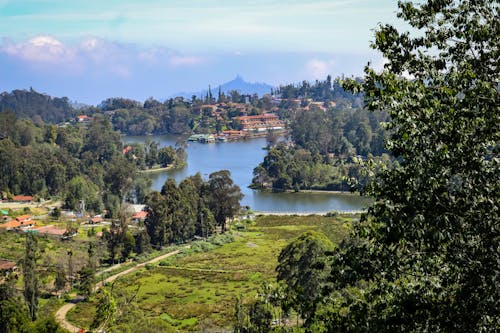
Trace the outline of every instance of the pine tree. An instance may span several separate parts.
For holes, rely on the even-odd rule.
[[[37,251],[38,243],[36,237],[31,233],[26,233],[25,254],[23,265],[24,297],[28,307],[31,320],[37,320],[38,302],[39,291],[38,288],[38,277],[36,273],[36,269]]]

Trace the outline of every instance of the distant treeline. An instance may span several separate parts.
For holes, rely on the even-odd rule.
[[[55,124],[74,118],[79,111],[72,107],[70,102],[67,97],[58,98],[39,93],[31,89],[29,90],[14,90],[10,93],[4,92],[0,94],[0,113],[9,110],[14,112],[18,118],[28,118],[38,124],[43,122]]]
[[[135,135],[155,134],[212,133],[227,129],[240,129],[240,123],[234,118],[244,114],[251,115],[272,112],[278,113],[283,120],[290,120],[292,110],[307,106],[309,101],[324,102],[328,108],[328,101],[334,101],[340,107],[360,107],[362,103],[362,97],[344,91],[339,83],[339,79],[333,80],[329,75],[326,80],[312,83],[305,81],[297,85],[290,84],[279,87],[274,91],[259,98],[258,94],[248,95],[241,94],[237,91],[231,91],[226,94],[220,91],[214,94],[210,88],[204,98],[198,98],[194,96],[189,100],[181,97],[169,99],[162,102],[150,97],[143,103],[123,97],[108,98],[96,106],[85,106],[78,108],[74,108],[67,97],[59,98],[51,97],[32,90],[15,90],[10,93],[5,92],[0,95],[0,111],[12,110],[19,118],[28,118],[38,124],[43,122],[55,124],[74,120],[77,115],[84,114],[90,116],[97,114],[104,114],[112,124],[114,129],[124,134]],[[223,105],[223,112],[214,115],[208,105]]]

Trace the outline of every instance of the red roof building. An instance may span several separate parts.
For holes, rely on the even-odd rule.
[[[81,115],[77,116],[77,121],[80,122],[88,122],[90,121],[90,117],[86,115]]]
[[[16,263],[11,261],[5,260],[0,260],[0,272],[4,272],[2,273],[8,272],[16,271],[17,267]]]
[[[12,200],[15,202],[32,202],[34,198],[32,197],[34,196],[30,196],[18,195],[19,196],[14,196]]]
[[[134,214],[132,218],[137,222],[144,220],[147,216],[149,214],[145,211],[139,211]]]
[[[36,222],[32,220],[30,215],[23,215],[19,216],[15,219],[7,222],[0,225],[0,229],[1,228],[8,230],[27,229],[28,229],[32,228],[36,223]]]
[[[91,218],[90,223],[95,224],[103,222],[103,218],[100,216],[93,216],[95,217]]]
[[[277,115],[273,114],[261,114],[263,115],[245,116],[239,117],[243,132],[244,131],[253,131],[280,130],[284,129],[284,125]]]
[[[59,236],[63,236],[66,230],[62,229],[60,229],[52,225],[46,225],[48,226],[43,226],[35,228],[38,234],[42,235]]]
[[[132,147],[130,145],[125,147],[122,149],[122,154],[124,155],[131,151],[132,151]]]

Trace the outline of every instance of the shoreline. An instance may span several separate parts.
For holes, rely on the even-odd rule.
[[[253,190],[271,193],[303,193],[324,194],[333,194],[351,196],[361,196],[359,192],[344,191],[332,190],[299,190],[297,191],[293,190],[275,191],[272,189],[263,189],[253,188],[249,186],[247,187]]]
[[[349,211],[338,211],[332,210],[334,211],[330,211],[308,212],[280,212],[258,211],[253,211],[254,216],[255,215],[260,215],[281,216],[303,216],[314,215],[325,216],[329,214],[343,214],[356,215],[365,212],[365,210]]]
[[[174,165],[169,165],[165,167],[153,168],[149,169],[139,170],[139,172],[144,173],[152,173],[166,171],[175,169],[177,167]]]

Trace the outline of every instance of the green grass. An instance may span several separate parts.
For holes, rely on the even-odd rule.
[[[323,231],[333,242],[339,242],[349,231],[352,218],[346,215],[339,215],[334,217],[308,216],[260,216],[243,231],[232,231],[234,241],[215,248],[206,244],[194,245],[192,249],[184,251],[182,255],[168,259],[146,270],[120,278],[113,286],[117,299],[125,294],[130,295],[140,286],[136,299],[137,305],[148,318],[160,318],[181,331],[203,330],[205,323],[210,323],[211,327],[231,328],[235,298],[242,296],[244,302],[253,300],[263,283],[275,281],[277,258],[282,248],[294,238],[309,230]],[[88,316],[92,314],[93,303],[83,303],[76,306],[75,310],[68,319],[86,327],[91,321]]]

